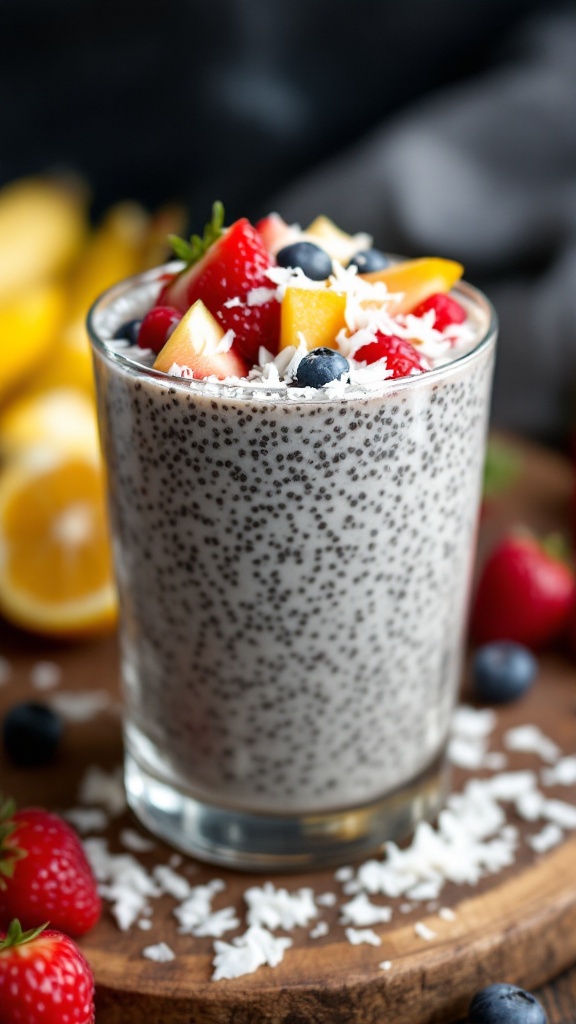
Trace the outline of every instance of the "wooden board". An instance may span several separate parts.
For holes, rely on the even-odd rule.
[[[380,947],[350,945],[338,920],[338,907],[321,912],[330,929],[325,938],[309,939],[307,928],[292,931],[293,945],[277,968],[265,968],[235,981],[211,982],[212,940],[179,935],[172,911],[176,901],[167,896],[154,901],[153,929],[120,932],[106,908],[101,922],[81,943],[97,977],[97,1024],[130,1024],[143,1021],[177,1024],[380,1024],[423,1024],[455,1020],[463,1015],[472,993],[487,983],[508,980],[533,989],[576,961],[576,837],[539,857],[523,842],[514,865],[472,887],[446,885],[440,902],[455,911],[455,920],[445,920],[422,904],[406,914],[399,911],[400,900],[373,899],[395,907],[391,923],[375,926],[382,941]],[[57,664],[63,673],[58,690],[108,690],[114,697],[114,706],[87,722],[68,726],[58,761],[42,771],[16,769],[0,754],[0,782],[4,792],[13,794],[21,805],[32,802],[60,809],[78,805],[78,783],[88,765],[98,764],[110,769],[122,762],[118,704],[118,657],[115,639],[65,647],[39,641],[0,625],[0,654],[9,661],[12,671],[0,689],[0,714],[17,700],[42,696],[32,684],[34,666],[43,659]],[[522,445],[523,471],[511,492],[487,510],[482,523],[481,546],[491,543],[508,522],[527,522],[542,530],[566,527],[572,516],[572,470],[562,458]],[[537,723],[567,754],[576,751],[576,664],[559,652],[542,657],[539,683],[523,701],[499,710],[494,749],[501,749],[500,735],[514,724]],[[182,867],[195,885],[218,876],[226,881],[226,890],[214,901],[214,907],[234,905],[242,915],[244,889],[264,879],[187,862]],[[332,890],[343,901],[342,889],[331,871],[273,877],[276,885],[294,889],[310,885],[316,894]],[[165,965],[142,959],[143,946],[164,940],[174,949],[177,959]],[[119,830],[138,826],[127,812],[107,832],[112,848],[120,853]],[[171,852],[159,842],[151,853],[138,855],[146,867],[168,862]],[[542,767],[534,754],[509,754],[509,769]],[[437,936],[427,943],[414,932],[415,921],[424,921]],[[546,791],[576,805],[576,786]],[[454,770],[453,789],[458,789],[470,774]],[[539,829],[510,817],[524,834]],[[389,972],[377,967],[382,960],[393,961]]]

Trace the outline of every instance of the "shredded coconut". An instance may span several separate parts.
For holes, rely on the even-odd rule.
[[[323,937],[328,934],[329,928],[327,922],[323,921],[319,921],[309,933],[309,938],[314,939],[318,938]]]
[[[218,940],[214,943],[215,955],[213,960],[214,970],[212,977],[214,981],[236,978],[256,971],[260,966],[267,965],[274,968],[282,961],[284,953],[292,944],[292,939],[288,937],[276,937],[264,928],[253,925],[242,935],[234,939],[229,943]]]
[[[560,843],[563,838],[563,832],[559,825],[553,823],[549,823],[538,833],[528,837],[527,842],[534,851],[538,853],[544,853]]]
[[[431,941],[436,937],[437,933],[435,932],[422,922],[415,922],[414,929],[415,933],[421,938],[427,941]]]
[[[133,829],[125,828],[121,830],[119,838],[122,845],[128,850],[135,853],[143,853],[148,852],[154,849],[156,844],[152,840]]]
[[[82,808],[81,807],[68,809],[63,815],[73,826],[79,833],[84,834],[91,832],[95,832],[104,831],[109,823],[109,815],[101,808]]]
[[[345,934],[348,941],[351,945],[357,945],[366,944],[374,946],[381,946],[381,938],[371,929],[358,929],[351,927],[347,927],[345,930]]]
[[[291,894],[284,888],[277,889],[271,882],[266,882],[262,887],[256,886],[251,887],[245,891],[244,898],[248,907],[247,916],[248,925],[258,925],[263,926],[273,931],[279,928],[289,930],[295,927],[306,927],[318,913],[311,888],[303,888]]]
[[[122,771],[120,767],[109,773],[97,765],[93,765],[88,768],[80,783],[79,792],[79,799],[81,803],[102,805],[111,816],[116,816],[126,811],[126,802]]]
[[[366,893],[359,893],[354,899],[349,902],[342,905],[340,909],[342,923],[361,927],[383,922],[390,922],[392,915],[392,909],[387,906],[378,906],[370,902]]]
[[[543,761],[553,764],[560,758],[561,752],[557,744],[543,734],[539,727],[534,725],[523,725],[508,730],[504,735],[503,740],[505,747],[510,750],[537,754]]]
[[[541,778],[543,785],[550,786],[558,785],[569,786],[576,784],[576,756],[568,756],[560,759],[552,768],[543,768],[541,771]]]
[[[110,694],[105,690],[94,690],[90,691],[60,691],[51,695],[50,704],[57,713],[64,719],[72,723],[80,723],[90,721],[99,714],[110,709],[111,703]]]
[[[166,963],[175,960],[175,955],[171,948],[164,942],[160,942],[160,943],[146,947],[142,951],[142,956],[145,958],[158,963]]]
[[[390,970],[392,966],[392,962],[389,960],[385,960],[381,962],[378,965],[381,970],[386,971]]]

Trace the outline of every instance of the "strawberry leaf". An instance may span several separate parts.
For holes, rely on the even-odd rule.
[[[10,923],[5,938],[0,941],[0,951],[22,945],[35,939],[43,932],[48,925],[48,922],[38,927],[23,932],[20,923],[18,919],[13,919]]]
[[[205,225],[203,236],[192,235],[189,242],[175,235],[169,235],[168,240],[177,257],[185,261],[189,267],[198,262],[207,251],[224,233],[224,207],[220,201],[215,201],[212,208],[212,219]]]

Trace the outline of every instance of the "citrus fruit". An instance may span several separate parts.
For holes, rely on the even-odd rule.
[[[60,387],[37,393],[27,394],[14,400],[0,415],[0,454],[6,458],[16,458],[31,447],[42,447],[64,452],[98,456],[99,446],[95,405],[84,391],[73,387]]]
[[[40,285],[29,289],[26,293],[19,293],[11,299],[0,303],[0,349],[2,356],[0,367],[0,399],[27,378],[32,380],[37,369],[49,356],[62,321],[65,302],[64,293],[61,287],[53,285]]]
[[[24,628],[43,634],[62,637],[103,632],[112,627],[116,617],[116,596],[113,581],[102,466],[98,458],[38,449],[32,449],[27,456],[9,463],[0,475],[0,609],[9,621]]]

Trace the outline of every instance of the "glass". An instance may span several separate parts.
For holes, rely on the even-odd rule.
[[[434,816],[443,803],[447,781],[445,749],[460,676],[480,496],[496,328],[494,311],[483,295],[463,282],[455,292],[478,324],[478,344],[470,353],[420,376],[384,383],[374,392],[288,400],[284,390],[177,379],[136,364],[105,342],[125,320],[143,315],[158,293],[163,267],[111,288],[94,306],[89,317],[103,447],[107,465],[114,554],[121,609],[120,628],[124,698],[125,779],[129,804],[145,826],[174,846],[207,861],[250,869],[288,869],[348,861],[409,833],[420,818]]]

